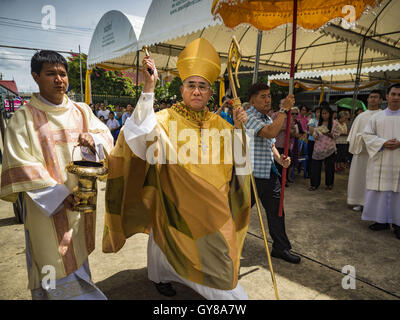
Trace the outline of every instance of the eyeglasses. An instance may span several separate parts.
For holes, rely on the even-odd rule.
[[[208,92],[208,91],[210,88],[211,87],[205,84],[198,84],[190,82],[188,83],[184,83],[183,86],[188,90],[192,92],[197,88],[200,91],[198,92],[204,93]]]

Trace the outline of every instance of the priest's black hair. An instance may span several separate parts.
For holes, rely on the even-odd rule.
[[[391,85],[387,88],[387,94],[389,94],[392,88],[400,88],[400,83],[395,83]]]
[[[47,63],[54,64],[60,64],[64,65],[66,71],[68,74],[68,64],[65,58],[57,52],[56,51],[46,50],[42,50],[40,51],[35,53],[31,60],[31,72],[35,72],[39,75],[42,69],[43,64],[47,62]]]
[[[383,99],[383,95],[382,91],[375,89],[373,90],[369,93],[369,95],[372,94],[379,94],[380,98]]]

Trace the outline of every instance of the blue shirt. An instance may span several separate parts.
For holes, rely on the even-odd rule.
[[[310,126],[314,128],[316,128],[318,125],[318,121],[315,117],[315,114],[314,114],[312,119],[309,121],[308,126]],[[315,139],[310,133],[308,136],[308,140],[313,141],[315,141]]]
[[[234,125],[233,116],[228,113],[226,113],[223,111],[221,111],[220,116],[228,122],[233,125]]]
[[[266,138],[258,136],[259,131],[266,125],[272,124],[273,120],[267,115],[265,115],[256,110],[252,105],[246,112],[248,117],[246,125],[246,129],[248,129],[248,133],[254,135],[253,142],[253,173],[255,178],[264,179],[269,179],[270,177],[271,169],[276,169],[274,165],[274,160],[272,148],[275,143],[275,138]]]
[[[127,119],[128,118],[132,115],[128,112],[125,112],[122,116],[122,124],[126,124],[125,123]]]

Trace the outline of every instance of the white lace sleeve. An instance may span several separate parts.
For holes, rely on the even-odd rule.
[[[124,136],[127,143],[135,155],[142,159],[146,159],[146,140],[145,142],[146,135],[152,132],[156,126],[157,122],[153,107],[154,97],[154,93],[142,93],[134,111],[131,117],[126,120],[124,127]]]

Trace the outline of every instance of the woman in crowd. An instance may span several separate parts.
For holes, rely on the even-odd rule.
[[[318,125],[320,117],[321,110],[321,106],[319,106],[315,108],[313,115],[313,117],[309,120],[308,125],[308,136],[307,149],[308,153],[307,174],[307,178],[311,178],[312,157],[313,152],[314,148],[315,140],[313,136],[313,131]]]
[[[282,154],[284,153],[284,148],[286,139],[286,119],[280,131],[276,137],[275,138],[275,146],[281,155]],[[288,156],[291,158],[291,166],[293,165],[293,161],[291,149],[290,147],[293,143],[294,136],[296,132],[295,125],[294,117],[292,116],[290,120],[290,126],[289,124],[290,132]],[[276,161],[275,160],[275,165],[280,175],[280,182],[281,180],[283,167]],[[279,112],[275,111],[270,117],[271,117],[273,121],[278,116]],[[289,186],[288,181],[292,182],[288,173],[287,178],[287,180],[285,186],[287,187]],[[285,99],[281,99],[280,103],[280,107],[281,106]],[[289,167],[287,172],[289,173],[290,171],[290,167]]]
[[[299,139],[303,137],[304,133],[302,125],[298,119],[299,113],[299,108],[295,107],[294,106],[291,110],[291,119],[293,119],[295,131],[293,133],[291,140],[290,148],[291,152],[291,164],[289,168],[288,181],[289,182],[294,182],[295,172],[296,168],[298,168],[299,164]]]
[[[337,151],[337,155],[335,165],[335,172],[340,172],[344,170],[346,165],[348,161],[348,152],[349,144],[347,140],[348,134],[348,129],[347,125],[348,119],[348,113],[345,111],[340,111],[338,114],[338,119],[337,124],[340,129],[340,135],[335,139]]]
[[[325,166],[325,178],[326,190],[332,190],[334,182],[334,169],[336,146],[335,140],[341,133],[336,121],[333,120],[333,114],[332,110],[327,102],[321,102],[321,115],[317,126],[313,131],[313,136],[315,140],[314,148],[312,157],[311,180],[311,186],[308,190],[313,191],[320,187],[322,163],[324,162]]]
[[[299,109],[300,109],[300,111],[297,117],[296,117],[302,128],[302,131],[305,132],[307,131],[307,127],[309,120],[308,115],[310,108],[305,105],[301,105]]]

